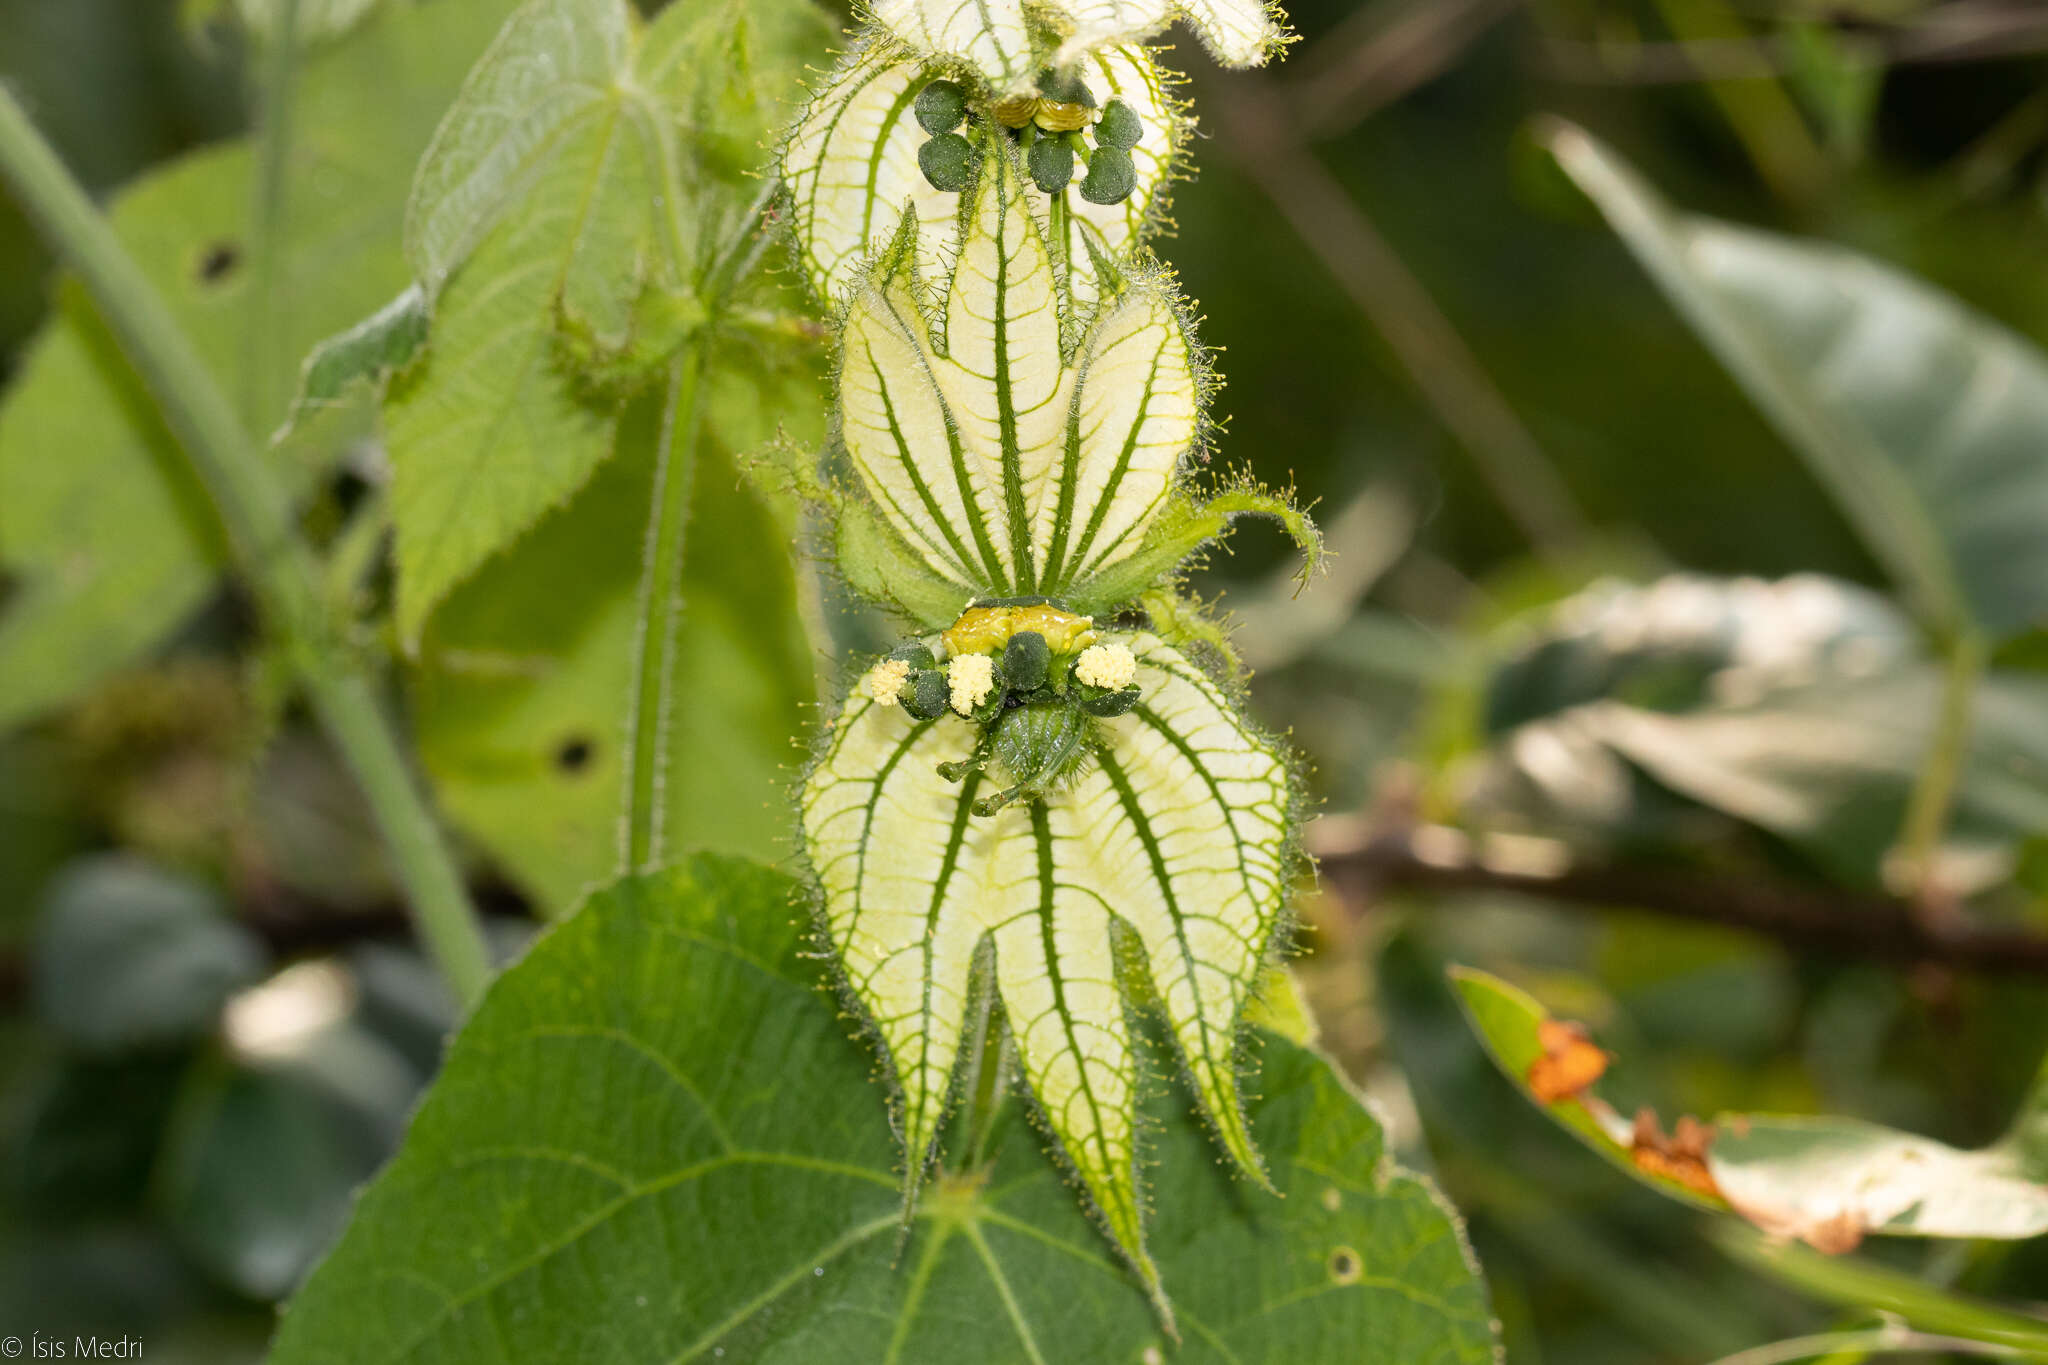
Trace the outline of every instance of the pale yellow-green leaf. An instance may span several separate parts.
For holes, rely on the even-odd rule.
[[[1259,66],[1288,41],[1282,15],[1272,0],[875,0],[870,9],[876,22],[922,56],[941,58],[973,68],[998,94],[1024,88],[1045,65],[1065,66],[1104,48],[1154,38],[1176,20],[1185,20],[1219,64],[1238,67]]]
[[[1199,395],[1190,343],[1171,299],[1155,288],[1139,288],[1120,298],[1092,328],[1079,361],[1077,394],[1069,420],[1066,447],[1075,457],[1058,479],[1052,496],[1041,498],[1038,526],[1041,543],[1047,546],[1046,579],[1057,582],[1085,574],[1130,554],[1173,488],[1181,460],[1199,435]]]
[[[998,157],[984,170],[972,215],[966,219],[944,300],[946,362],[933,368],[973,477],[974,503],[983,513],[1001,568],[1013,583],[1034,584],[1043,560],[1043,543],[1033,544],[1034,513],[1059,462],[1067,393],[1055,281],[1050,254],[1022,196],[1022,181],[1009,157]]]
[[[872,0],[872,16],[879,25],[924,55],[943,57],[966,63],[1001,92],[1026,86],[1038,69],[1022,0]]]
[[[1053,0],[1043,6],[1049,21],[1063,38],[1052,59],[1056,65],[1071,61],[1106,46],[1152,38],[1177,19],[1187,22],[1216,61],[1225,66],[1246,67],[1261,65],[1287,40],[1278,6],[1266,0],[1064,0]]]
[[[856,292],[846,318],[839,385],[842,439],[855,472],[883,518],[965,597],[994,592],[1067,593],[1137,552],[1200,435],[1201,380],[1192,345],[1167,287],[1145,276],[1133,281],[1084,336],[1074,366],[1063,364],[1058,292],[1045,242],[1017,191],[1021,182],[1009,157],[986,168],[943,293],[944,346],[930,334],[910,221]]]
[[[1283,758],[1241,724],[1223,692],[1171,645],[1146,634],[1127,638],[1139,661],[1140,708],[1100,726],[1097,758],[1067,791],[981,817],[970,810],[984,777],[950,784],[935,769],[974,747],[973,728],[951,717],[924,723],[855,691],[805,784],[802,806],[806,850],[823,892],[824,920],[850,988],[870,1018],[899,1088],[899,1120],[914,1183],[939,1133],[983,952],[1030,1090],[1113,1235],[1142,1270],[1145,1264],[1133,1113],[1139,1082],[1114,943],[1121,925],[1134,938],[1204,1111],[1237,1164],[1256,1174],[1259,1162],[1244,1128],[1236,1078],[1238,1022],[1266,962],[1288,889],[1291,783]]]

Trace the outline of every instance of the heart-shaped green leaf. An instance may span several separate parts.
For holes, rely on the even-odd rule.
[[[1150,1105],[1159,1263],[1182,1306],[1178,1345],[1166,1337],[1138,1287],[1105,1251],[1014,1108],[991,1128],[992,1164],[947,1173],[902,1236],[895,1151],[862,1049],[848,1040],[792,922],[793,882],[757,866],[701,858],[671,872],[626,881],[596,896],[501,978],[456,1043],[394,1163],[363,1196],[344,1239],[284,1313],[273,1364],[546,1361],[748,1361],[759,1365],[1081,1361],[1296,1362],[1364,1358],[1480,1365],[1496,1358],[1486,1301],[1454,1219],[1427,1184],[1388,1163],[1377,1126],[1320,1059],[1273,1038],[1251,1120],[1284,1199],[1250,1195],[1215,1167],[1179,1101]]]

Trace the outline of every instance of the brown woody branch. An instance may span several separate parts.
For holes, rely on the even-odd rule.
[[[2013,928],[1988,926],[1965,915],[1927,916],[1901,898],[1718,875],[1653,864],[1566,865],[1555,870],[1501,865],[1466,847],[1462,834],[1439,827],[1368,832],[1346,822],[1324,820],[1311,833],[1325,886],[1359,914],[1390,893],[1439,893],[1452,906],[1469,893],[1530,897],[1576,911],[1633,910],[1752,931],[1798,950],[1833,957],[1887,962],[1903,966],[1929,965],[1979,974],[2048,976],[2048,936]]]

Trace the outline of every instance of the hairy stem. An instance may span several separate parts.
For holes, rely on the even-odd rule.
[[[677,636],[683,609],[683,567],[700,429],[696,402],[705,363],[703,342],[693,340],[672,363],[657,448],[634,649],[635,666],[628,705],[628,741],[621,853],[621,873],[644,871],[658,865],[662,855],[665,790]]]
[[[313,555],[298,533],[287,497],[262,459],[214,375],[206,368],[163,301],[6,88],[0,86],[0,172],[51,245],[77,273],[209,494],[240,567],[318,716],[360,785],[405,888],[421,935],[460,999],[474,1001],[489,977],[489,958],[478,920],[452,858],[360,665],[339,643],[323,599]]]
[[[1938,880],[1938,858],[1968,755],[1975,697],[1987,659],[1988,648],[1980,635],[1966,631],[1949,644],[1936,730],[1912,792],[1899,840],[1906,860],[1910,892],[1922,909],[1934,909],[1942,895]]]

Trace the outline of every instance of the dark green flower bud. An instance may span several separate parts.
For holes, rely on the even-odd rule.
[[[911,641],[893,648],[886,657],[893,660],[899,660],[909,664],[913,670],[928,670],[936,668],[937,662],[931,649],[920,641]]]
[[[920,167],[928,182],[942,192],[961,193],[972,184],[973,148],[965,137],[957,133],[948,132],[931,138],[920,147],[918,157]]]
[[[1032,145],[1027,155],[1028,171],[1039,189],[1050,195],[1062,192],[1073,178],[1075,159],[1074,149],[1061,137],[1040,137]]]
[[[1130,152],[1113,148],[1099,148],[1093,156],[1081,187],[1081,195],[1086,201],[1099,205],[1115,205],[1130,197],[1136,188],[1136,171]]]
[[[1043,99],[1065,104],[1077,105],[1092,109],[1097,107],[1095,98],[1083,80],[1080,69],[1077,65],[1063,70],[1048,68],[1041,70],[1038,81],[1040,95]]]
[[[1001,671],[1011,689],[1022,692],[1029,692],[1043,685],[1047,676],[1050,658],[1049,646],[1044,636],[1037,631],[1024,631],[1013,635],[1006,643],[1001,662]]]
[[[944,674],[932,668],[917,668],[912,671],[899,698],[900,703],[908,714],[919,720],[932,720],[944,714],[949,707],[949,688]]]
[[[1106,692],[1095,692],[1094,696],[1078,695],[1077,700],[1081,709],[1089,715],[1100,718],[1112,718],[1126,714],[1134,709],[1140,699],[1140,688],[1134,684],[1116,691]],[[1077,693],[1086,693],[1094,690],[1083,687],[1077,689]]]
[[[1099,147],[1129,152],[1140,140],[1143,132],[1143,123],[1133,109],[1121,100],[1112,100],[1106,107],[1100,120],[1095,127],[1095,140]]]
[[[914,106],[915,118],[927,133],[937,135],[951,132],[961,124],[967,113],[967,99],[965,90],[958,84],[949,80],[939,80],[927,85],[916,98]]]

